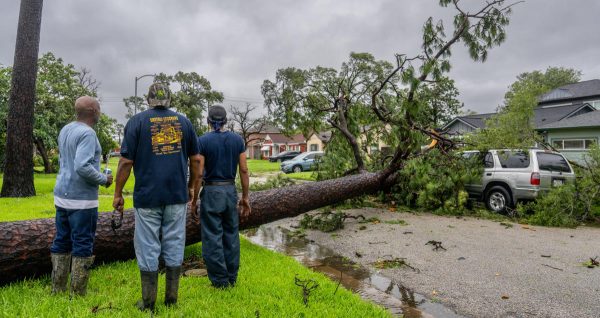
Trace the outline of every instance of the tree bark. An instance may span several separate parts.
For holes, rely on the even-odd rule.
[[[336,203],[365,194],[371,194],[385,188],[393,182],[393,178],[387,178],[381,173],[365,173],[341,178],[251,193],[250,197],[252,209],[251,215],[246,219],[240,220],[240,228],[245,229],[288,217],[292,217],[311,210]],[[54,219],[39,219],[34,220],[0,223],[0,284],[4,284],[27,277],[36,277],[51,272],[50,254],[49,250],[55,233]],[[132,210],[127,210],[125,214],[122,227],[114,232],[111,228],[111,213],[101,213],[98,222],[94,252],[97,263],[131,259],[135,257],[133,244],[134,220]],[[199,225],[193,223],[188,215],[186,231],[186,245],[201,241]]]
[[[14,59],[7,126],[6,155],[2,190],[0,196],[5,197],[21,197],[34,196],[35,192],[33,176],[33,139],[34,107],[36,88],[37,67],[43,0],[22,0],[20,10]]]
[[[35,138],[35,145],[38,152],[41,156],[43,161],[44,167],[44,173],[48,174],[54,172],[53,169],[52,165],[45,146],[43,141],[40,139]]]

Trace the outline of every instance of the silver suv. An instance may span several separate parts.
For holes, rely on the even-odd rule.
[[[487,208],[492,211],[502,213],[508,208],[512,208],[516,206],[517,201],[526,200],[535,200],[541,192],[547,191],[552,188],[575,180],[575,175],[571,166],[561,153],[540,149],[530,149],[526,151],[492,150],[486,153],[481,153],[477,151],[467,151],[463,153],[463,157],[468,158],[479,157],[484,166],[484,174],[480,181],[475,183],[466,185],[466,190],[471,197],[484,201]]]

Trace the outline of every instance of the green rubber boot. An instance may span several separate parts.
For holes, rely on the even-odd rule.
[[[71,264],[71,253],[51,253],[52,268],[52,272],[51,276],[52,280],[52,293],[54,294],[61,293],[67,291],[67,285]]]
[[[87,292],[87,285],[88,285],[90,269],[94,261],[94,255],[89,257],[72,257],[71,272],[71,294],[79,296],[85,296]]]

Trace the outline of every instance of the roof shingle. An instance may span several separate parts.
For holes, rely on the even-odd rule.
[[[545,94],[540,97],[540,103],[544,103],[553,101],[557,101],[567,99],[574,99],[586,97],[591,96],[600,95],[600,79],[592,79],[594,80],[583,81],[575,83],[564,85]]]
[[[567,128],[595,127],[600,127],[600,111],[596,111],[590,112],[571,117],[566,119],[544,125],[538,127],[538,130],[556,129]]]

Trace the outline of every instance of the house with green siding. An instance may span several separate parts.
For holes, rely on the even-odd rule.
[[[536,129],[544,138],[546,142],[566,155],[570,159],[584,164],[583,156],[593,144],[600,142],[600,92],[600,78],[566,85],[559,87],[539,97],[538,105],[534,110],[534,125]],[[481,129],[485,129],[485,121],[496,113],[488,113],[456,117],[443,127],[445,133],[451,136],[460,136]]]
[[[546,142],[565,155],[569,159],[584,164],[585,162],[584,155],[594,144],[598,144],[600,137],[600,110],[590,112],[538,127],[537,129],[544,137]]]

